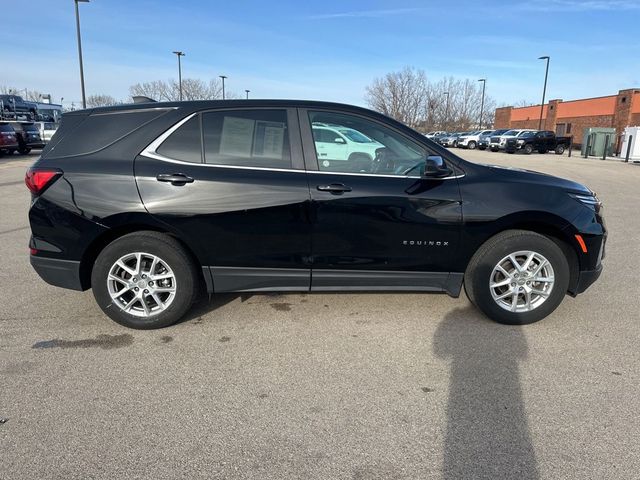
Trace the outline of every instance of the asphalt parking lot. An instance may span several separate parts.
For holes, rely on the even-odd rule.
[[[552,316],[528,327],[499,326],[472,309],[466,298],[419,294],[331,294],[223,295],[197,305],[187,321],[159,331],[132,331],[116,325],[100,312],[90,291],[80,293],[47,286],[32,270],[27,259],[29,193],[23,183],[24,171],[37,155],[0,159],[0,420],[0,470],[0,479],[80,478],[381,479],[469,478],[566,479],[637,478],[640,470],[640,348],[640,283],[638,279],[640,251],[640,165],[546,154],[529,156],[458,150],[459,155],[474,161],[524,167],[578,180],[593,188],[604,202],[609,235],[604,273],[596,284],[578,298],[567,298]]]

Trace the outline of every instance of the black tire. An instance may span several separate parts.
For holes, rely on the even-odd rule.
[[[515,150],[508,149],[510,150],[506,150],[505,149],[506,153],[510,154],[514,154],[515,152]]]
[[[555,149],[555,154],[560,155],[561,155],[564,153],[565,149],[566,148],[562,145],[557,145]]]
[[[496,152],[500,149],[495,147],[494,147],[490,147],[490,149],[492,152]]]
[[[475,305],[489,318],[499,323],[513,325],[522,325],[536,322],[546,317],[556,309],[563,299],[568,287],[570,274],[568,261],[562,250],[553,240],[534,232],[523,230],[509,230],[500,233],[491,238],[480,247],[471,260],[467,268],[464,278],[465,291],[470,301]],[[550,294],[538,307],[526,312],[511,312],[498,305],[491,295],[490,280],[493,270],[500,260],[512,253],[528,249],[544,256],[552,266],[554,273],[554,284]]]
[[[135,329],[152,329],[166,327],[175,323],[190,309],[199,292],[199,277],[194,263],[177,240],[167,235],[151,231],[143,231],[125,235],[115,240],[104,248],[96,259],[92,272],[91,281],[94,296],[98,304],[105,314],[118,323],[124,326]],[[175,275],[175,283],[176,287],[175,296],[167,308],[159,313],[146,317],[139,317],[126,312],[113,302],[108,290],[107,279],[110,270],[117,260],[129,253],[142,252],[157,256],[169,266]]]
[[[487,148],[484,146],[478,146],[478,149],[480,150],[484,150]]]
[[[477,147],[477,143],[476,142],[472,140],[473,141],[469,141],[467,145],[467,148],[472,150],[476,148]]]
[[[533,151],[533,146],[529,144],[526,144],[523,149],[524,153],[528,155],[532,153]]]
[[[18,152],[21,154],[25,155],[31,152],[31,148],[21,146],[21,147],[18,148]]]

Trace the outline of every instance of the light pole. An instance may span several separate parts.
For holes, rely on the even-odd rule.
[[[250,90],[246,89],[245,91],[246,95],[246,99],[249,99],[249,94]]]
[[[179,100],[182,101],[183,97],[182,85],[181,70],[181,57],[186,55],[185,54],[185,53],[181,51],[173,51],[172,53],[176,55],[178,60],[179,85]]]
[[[78,3],[89,3],[89,0],[74,0],[77,32],[78,53],[79,57],[80,76],[81,84],[82,98],[82,102],[83,108],[86,108],[86,101],[85,88],[83,67],[83,63],[81,41],[80,27],[79,12]]]
[[[446,95],[446,100],[445,119],[445,130],[448,129],[448,121],[449,103],[449,92],[444,92],[444,95]]]
[[[479,125],[479,129],[482,130],[483,116],[484,101],[485,95],[486,80],[487,79],[483,78],[478,80],[478,81],[483,83],[482,94],[481,105],[480,118]]]
[[[228,77],[224,75],[220,75],[219,78],[221,78],[222,82],[222,98],[224,101],[225,97],[225,79],[228,78]]]
[[[549,56],[542,56],[537,59],[544,60],[546,60],[546,66],[544,83],[542,99],[539,121],[538,130],[541,130],[542,124],[543,111],[545,99],[547,83],[548,74],[550,58]]]

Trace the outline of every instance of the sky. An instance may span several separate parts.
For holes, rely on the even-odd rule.
[[[177,78],[177,60],[173,50],[183,50],[183,76],[205,79],[226,75],[226,89],[240,95],[248,88],[252,98],[289,98],[326,100],[365,105],[365,89],[374,79],[407,66],[421,68],[434,82],[446,76],[474,79],[487,78],[487,94],[504,106],[521,101],[540,102],[545,66],[538,56],[551,56],[547,99],[561,98],[565,100],[613,94],[624,88],[640,87],[640,34],[640,0],[580,0],[384,1],[325,0],[321,1],[94,0],[79,4],[87,95],[106,94],[125,100],[132,84],[153,80]],[[3,52],[0,67],[0,84],[50,93],[56,103],[63,96],[65,105],[80,104],[81,96],[73,0],[30,0],[28,22],[5,17],[0,35]]]

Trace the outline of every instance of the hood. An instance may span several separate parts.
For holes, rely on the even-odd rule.
[[[571,193],[594,195],[594,192],[584,185],[574,181],[539,172],[513,167],[507,167],[495,165],[484,164],[483,166],[487,167],[497,174],[505,177],[510,180],[536,184],[556,187]]]

